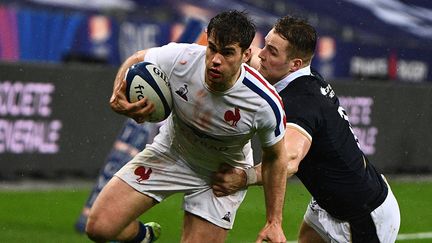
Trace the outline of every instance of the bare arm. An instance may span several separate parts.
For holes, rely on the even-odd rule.
[[[285,135],[283,144],[286,148],[286,157],[281,158],[288,161],[280,164],[285,167],[286,171],[285,178],[280,177],[282,173],[277,176],[284,184],[282,185],[272,180],[275,174],[281,167],[269,164],[269,167],[263,160],[261,172],[264,189],[266,196],[267,222],[264,228],[260,232],[256,242],[262,242],[262,240],[268,240],[278,242],[286,242],[281,238],[276,238],[284,236],[277,235],[278,229],[277,222],[278,222],[280,213],[277,211],[282,209],[278,204],[283,202],[284,195],[280,194],[285,192],[285,188],[276,188],[276,190],[268,191],[268,186],[279,187],[286,186],[286,178],[290,177],[297,172],[300,162],[306,155],[310,148],[311,142],[305,135],[296,129],[292,128],[287,128]],[[273,193],[273,196],[281,196],[278,198],[274,198],[266,193]],[[275,204],[267,200],[274,200]],[[273,220],[277,223],[272,224]]]
[[[260,164],[250,169],[249,173],[255,173],[257,180],[252,184],[247,182],[246,171],[236,168],[234,168],[228,165],[223,165],[219,171],[214,175],[212,188],[216,196],[224,196],[232,194],[241,189],[243,189],[250,185],[262,185],[261,169],[261,164]],[[287,127],[284,140],[285,142],[288,165],[287,177],[290,177],[297,172],[300,162],[306,155],[310,148],[312,142],[306,136],[295,128]]]
[[[295,128],[287,127],[285,135],[285,143],[288,161],[288,178],[295,174],[298,170],[298,167],[300,163],[304,158],[308,152],[310,148],[312,141],[306,136],[301,132]]]
[[[144,122],[147,117],[150,113],[154,111],[154,104],[148,101],[146,97],[137,102],[133,103],[129,103],[126,98],[126,88],[125,75],[128,68],[134,64],[138,63],[143,61],[145,56],[146,50],[142,50],[137,52],[125,60],[119,69],[115,78],[114,83],[112,95],[110,99],[110,105],[111,109],[118,113],[129,117],[140,123]]]
[[[295,128],[287,127],[284,139],[281,141],[279,146],[285,146],[285,153],[282,157],[273,151],[265,149],[263,155],[263,164],[253,167],[256,174],[257,181],[254,183],[258,185],[263,184],[264,186],[266,198],[267,222],[264,228],[260,233],[256,242],[261,242],[266,239],[274,241],[284,241],[284,236],[281,230],[281,216],[285,193],[286,179],[295,174],[301,161],[306,155],[310,148],[311,144],[311,140],[301,132]],[[212,187],[216,196],[226,196],[246,187],[247,185],[247,178],[245,170],[232,167],[228,165],[223,165],[221,170],[217,172],[213,178],[213,183]],[[277,162],[282,159],[282,163]]]
[[[273,146],[263,148],[262,165],[262,182],[264,190],[266,210],[266,223],[264,227],[260,232],[257,239],[257,243],[266,240],[273,242],[285,242],[286,240],[282,228],[282,217],[286,186],[287,170],[288,169],[287,162],[285,158],[285,149],[284,138]]]

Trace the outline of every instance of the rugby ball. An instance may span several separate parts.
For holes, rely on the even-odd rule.
[[[143,98],[146,97],[155,104],[155,111],[151,113],[147,121],[152,122],[159,122],[165,120],[170,115],[172,107],[172,98],[167,75],[157,66],[148,62],[140,62],[132,66],[127,70],[125,80],[126,78],[126,94],[127,100],[131,103],[137,102]]]

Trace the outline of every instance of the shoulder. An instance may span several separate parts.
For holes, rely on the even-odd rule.
[[[275,88],[255,69],[251,67],[246,64],[243,64],[245,71],[243,82],[243,84],[257,96],[258,96],[263,100],[265,100],[265,104],[270,106],[273,110],[279,109],[276,107],[283,107],[282,100]]]
[[[259,92],[263,92],[268,94],[269,95],[274,96],[278,98],[279,96],[276,90],[257,70],[246,64],[241,64],[244,68],[245,72],[244,76],[243,83],[256,93]]]
[[[312,75],[304,75],[306,76],[301,76],[292,81],[285,89],[280,92],[282,97],[289,96],[315,96],[319,98],[327,98],[331,100],[337,97],[334,91],[330,84],[320,77]]]
[[[180,58],[181,58],[187,61],[199,58],[205,56],[206,46],[199,45],[194,43],[193,44],[181,43],[171,43],[175,46],[180,50]]]
[[[280,124],[284,124],[285,116],[283,109],[283,104],[281,98],[275,89],[258,71],[246,64],[243,64],[244,72],[243,84],[246,86],[249,91],[248,92],[252,93],[255,98],[260,105],[256,112],[257,116],[264,121],[269,122],[273,117],[276,124],[279,124],[276,131],[280,131],[284,128],[280,128]],[[248,102],[252,102],[251,98]],[[278,132],[275,133],[279,134]]]
[[[302,91],[308,93],[319,93],[321,87],[325,86],[324,83],[319,80],[319,79],[312,75],[304,75],[306,76],[301,76],[293,80],[287,87],[289,87],[290,88],[286,90],[293,90]]]
[[[171,42],[171,43],[158,47],[154,47],[149,49],[147,52],[155,52],[159,54],[179,53],[185,52],[187,51],[191,52],[195,51],[199,52],[205,50],[206,47],[201,45],[195,44],[183,43],[179,43]]]
[[[161,47],[161,48],[177,50],[182,51],[195,51],[200,52],[205,51],[206,47],[206,46],[201,45],[194,43],[180,43],[172,42],[168,44]]]
[[[153,63],[160,66],[170,77],[174,69],[178,69],[182,72],[191,68],[191,66],[199,60],[205,55],[205,46],[195,44],[179,43],[175,43],[173,42],[166,45],[159,47],[152,48],[148,50],[145,56],[145,61]]]

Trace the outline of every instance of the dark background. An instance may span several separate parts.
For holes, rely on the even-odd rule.
[[[112,85],[116,70],[96,65],[88,65],[8,64],[0,64],[0,83],[7,81],[12,82],[16,81],[29,82],[53,83],[55,87],[51,103],[52,115],[43,119],[60,120],[63,126],[60,131],[59,152],[55,154],[29,153],[20,154],[6,153],[0,153],[0,176],[7,178],[33,176],[55,177],[60,178],[66,176],[95,176],[100,169],[113,144],[116,136],[121,130],[125,118],[112,111],[109,106],[109,99],[112,89]],[[12,121],[19,119],[28,119],[41,120],[41,117],[18,118],[9,116],[0,118]]]
[[[92,65],[14,64],[6,63],[0,63],[0,82],[30,82],[53,83],[55,87],[51,103],[52,114],[43,120],[60,120],[63,125],[60,131],[59,152],[54,154],[31,153],[15,154],[7,151],[0,154],[0,177],[5,178],[15,178],[31,176],[52,177],[57,178],[78,176],[83,177],[95,177],[102,166],[126,118],[113,112],[109,107],[108,103],[116,68]],[[360,139],[361,143],[368,143],[369,148],[373,148],[368,156],[377,167],[387,173],[430,173],[432,169],[432,150],[431,146],[432,134],[430,130],[432,121],[432,86],[425,84],[410,84],[360,80],[340,81],[331,83],[342,103],[347,98],[365,98],[374,103],[368,107],[368,123],[358,121],[364,111],[361,105],[352,104],[345,107],[349,115],[353,111],[351,122],[354,128],[360,128],[367,132],[372,128],[377,130],[376,136]],[[0,118],[12,121],[19,119],[29,119],[40,120],[40,117],[30,117],[20,118],[8,116]]]

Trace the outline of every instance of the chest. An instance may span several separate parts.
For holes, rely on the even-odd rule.
[[[171,82],[171,88],[173,96],[174,110],[176,116],[186,123],[207,133],[223,136],[230,136],[244,134],[250,134],[254,132],[256,126],[255,122],[257,113],[261,104],[254,93],[252,93],[245,87],[240,84],[235,85],[233,89],[223,93],[215,93],[210,91],[204,84],[204,69],[199,69],[186,76],[180,77],[173,76]]]

